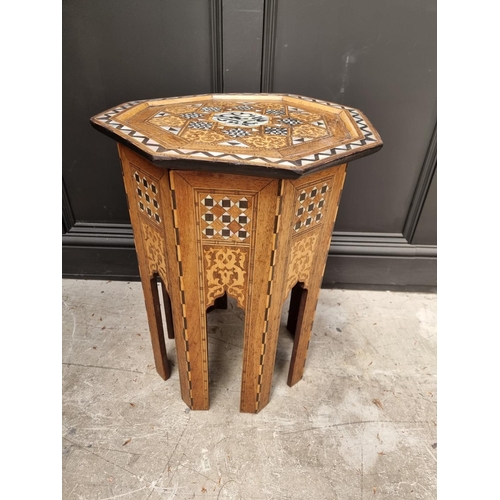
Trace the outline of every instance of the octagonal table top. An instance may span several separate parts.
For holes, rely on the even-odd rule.
[[[159,167],[190,170],[205,170],[238,174],[290,178],[295,178],[374,153],[382,147],[383,143],[378,133],[361,111],[339,104],[292,94],[207,94],[201,95],[131,101],[110,109],[91,118],[91,123],[95,128],[131,148]]]

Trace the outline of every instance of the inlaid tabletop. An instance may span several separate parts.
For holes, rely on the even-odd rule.
[[[360,110],[338,104],[292,94],[207,94],[201,95],[126,102],[91,118],[91,122],[94,127],[133,149],[159,167],[177,169],[204,170],[289,178],[296,178],[308,173],[350,161],[377,152],[383,145],[380,136]]]

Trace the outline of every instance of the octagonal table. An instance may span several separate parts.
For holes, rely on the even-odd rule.
[[[90,118],[92,126],[117,141],[133,230],[157,372],[166,380],[169,376],[158,283],[162,283],[164,313],[169,337],[175,339],[182,399],[192,409],[209,409],[209,380],[206,312],[229,294],[245,312],[243,362],[240,411],[258,413],[269,401],[282,306],[291,291],[287,328],[295,335],[287,384],[292,386],[302,378],[319,293],[348,162],[379,150],[383,146],[379,134],[360,111],[343,105],[291,94],[209,94],[128,102]]]

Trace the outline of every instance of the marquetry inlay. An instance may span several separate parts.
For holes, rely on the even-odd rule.
[[[154,228],[149,222],[143,222],[141,226],[144,246],[147,258],[148,265],[151,275],[158,273],[165,282],[167,281],[167,274],[166,253],[163,234],[159,230]]]
[[[319,235],[318,230],[309,232],[302,237],[295,239],[292,246],[288,264],[288,273],[286,289],[286,293],[298,282],[305,283],[307,287],[309,285],[308,281],[315,256],[316,246]]]
[[[253,199],[250,197],[211,193],[213,194],[199,194],[200,201],[199,203],[200,209],[202,239],[214,239],[232,240],[246,242],[250,237]]]
[[[170,375],[163,328],[165,322],[170,339],[175,339],[179,382],[183,401],[193,410],[209,409],[209,378],[207,313],[213,306],[221,307],[225,300],[215,300],[226,294],[234,297],[245,313],[240,411],[256,413],[269,403],[283,306],[290,291],[290,308],[287,328],[295,335],[287,382],[291,387],[302,378],[318,299],[348,162],[376,152],[383,146],[380,136],[361,112],[343,105],[291,94],[207,94],[202,95],[132,101],[103,112],[91,119],[92,126],[117,140],[121,161],[157,371],[166,380]],[[158,275],[163,279],[162,300],[157,285]]]
[[[154,156],[154,161],[183,160],[208,161],[218,170],[217,163],[229,162],[237,167],[252,166],[266,176],[269,167],[290,172],[290,177],[299,176],[316,166],[330,164],[343,158],[368,149],[378,150],[383,142],[359,110],[335,103],[289,94],[215,94],[139,101],[123,104],[93,118],[91,123],[98,128],[104,128],[133,145],[143,152]]]
[[[207,101],[191,102],[182,105],[164,106],[162,110],[149,119],[150,123],[177,137],[187,139],[191,148],[199,146],[200,150],[208,146],[216,148],[240,150],[245,147],[246,153],[258,154],[264,149],[275,155],[283,148],[288,148],[311,141],[334,137],[340,141],[352,139],[352,134],[336,113],[331,115],[310,110],[303,106],[299,107],[272,101],[250,101],[245,102],[235,101],[214,101],[212,106],[207,106]],[[212,109],[223,110],[223,112],[213,112]]]
[[[141,212],[159,225],[161,223],[160,208],[158,198],[158,186],[141,173],[135,171],[133,175],[136,182],[136,194],[137,204]]]
[[[215,299],[226,292],[230,295],[237,299],[238,306],[245,309],[246,303],[245,299],[247,282],[246,277],[248,273],[248,249],[227,246],[219,247],[204,246],[203,250],[204,254],[204,265],[206,281],[206,307],[212,305]]]
[[[325,209],[325,200],[328,189],[328,183],[320,183],[320,184],[312,186],[299,190],[297,195],[295,217],[293,225],[294,232],[296,233],[306,229],[312,227],[321,222]]]

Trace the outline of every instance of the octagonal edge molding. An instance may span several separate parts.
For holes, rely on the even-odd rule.
[[[290,178],[296,178],[308,173],[356,159],[376,152],[384,145],[378,133],[361,111],[347,106],[308,97],[291,94],[205,94],[200,95],[130,101],[91,118],[91,124],[98,130],[127,145],[158,166],[173,169],[198,169],[204,162],[206,170],[226,171],[230,162],[234,174],[241,165],[243,174]]]

